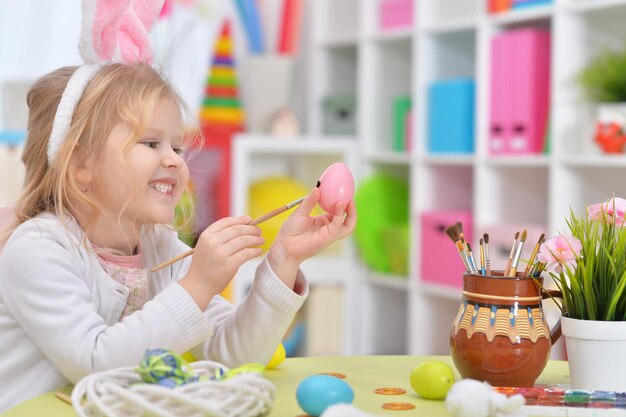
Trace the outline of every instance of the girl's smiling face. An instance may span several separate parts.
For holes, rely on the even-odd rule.
[[[98,156],[89,190],[107,218],[119,220],[122,227],[129,232],[133,229],[137,231],[142,225],[161,224],[169,224],[174,221],[175,207],[180,200],[189,180],[189,170],[182,157],[183,145],[183,126],[179,110],[173,101],[161,98],[145,130],[136,141],[129,146],[125,145],[132,132],[130,127],[124,123],[119,123],[113,128],[106,141],[102,154]]]

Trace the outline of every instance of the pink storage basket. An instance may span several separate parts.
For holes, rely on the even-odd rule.
[[[444,232],[445,228],[459,221],[463,224],[464,237],[470,244],[474,252],[474,259],[479,263],[477,248],[474,244],[472,232],[472,214],[468,211],[438,211],[436,212],[426,212],[421,215],[422,236],[421,241],[421,278],[423,282],[442,285],[457,288],[462,288],[462,278],[465,268],[455,245]]]

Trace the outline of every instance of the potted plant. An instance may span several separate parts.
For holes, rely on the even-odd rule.
[[[626,49],[615,51],[604,51],[578,74],[578,80],[588,98],[597,104],[596,109],[596,125],[595,140],[606,153],[622,153],[626,144]]]
[[[624,222],[626,210],[626,199],[613,198],[606,202],[588,206],[586,216],[577,216],[572,210],[567,224],[570,233],[553,237],[541,245],[538,260],[550,274],[563,295],[561,326],[566,345],[573,388],[621,391],[626,392],[626,361],[622,360],[626,348],[626,228]]]

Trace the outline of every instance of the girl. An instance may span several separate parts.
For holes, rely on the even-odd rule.
[[[74,112],[65,138],[53,152],[49,140],[60,99],[75,68],[62,68],[43,77],[31,88],[27,98],[29,109],[28,136],[23,158],[26,168],[25,188],[16,206],[17,220],[0,258],[0,411],[29,398],[74,383],[91,372],[138,364],[146,349],[160,347],[182,353],[190,349],[198,357],[219,361],[229,366],[268,361],[307,294],[308,286],[299,269],[300,263],[353,231],[356,220],[355,204],[338,203],[334,213],[315,217],[309,215],[319,198],[319,189],[315,189],[285,222],[274,243],[258,269],[248,297],[236,308],[219,296],[243,263],[260,255],[263,238],[248,216],[224,218],[209,226],[200,236],[193,256],[150,274],[148,269],[189,249],[168,225],[174,221],[174,208],[184,193],[190,174],[181,154],[184,147],[184,118],[188,115],[181,99],[156,71],[146,64],[109,64],[98,70],[86,87]]]

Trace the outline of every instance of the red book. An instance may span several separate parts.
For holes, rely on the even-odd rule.
[[[300,22],[302,7],[302,0],[284,0],[283,7],[283,11],[279,39],[278,50],[280,54],[294,55],[296,53],[300,29]]]

